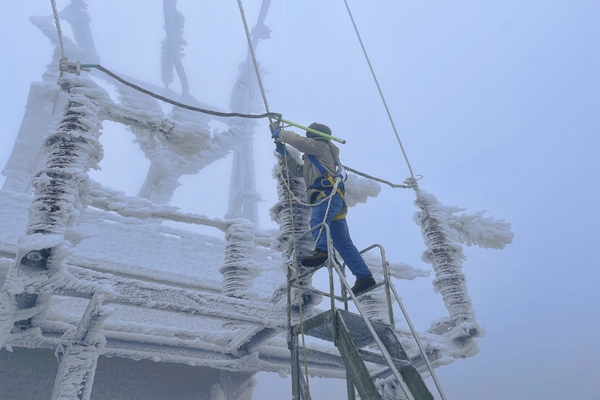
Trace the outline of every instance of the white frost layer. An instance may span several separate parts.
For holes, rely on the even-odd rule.
[[[224,323],[218,320],[199,316],[192,316],[160,310],[155,310],[116,304],[112,304],[113,311],[110,317],[104,322],[104,329],[116,332],[126,332],[132,335],[137,334],[160,337],[164,338],[165,343],[171,339],[185,340],[192,344],[210,343],[217,346],[223,347],[241,331],[244,325],[237,326],[229,324],[224,327]],[[74,325],[78,323],[86,308],[89,300],[54,295],[48,316],[49,320],[65,322]]]
[[[154,222],[122,217],[114,213],[109,213],[90,208],[82,210],[79,228],[67,231],[67,238],[75,244],[74,253],[67,258],[67,263],[118,274],[125,274],[147,279],[201,287],[211,288],[215,291],[220,291],[222,279],[219,269],[223,264],[226,242],[219,232],[214,230],[222,238],[203,235],[185,230],[162,226],[159,221]],[[33,197],[9,191],[0,191],[0,219],[4,222],[0,228],[0,251],[14,257],[17,253],[19,238],[24,235],[27,223],[28,206]],[[256,271],[260,276],[255,282],[256,293],[260,299],[269,298],[276,287],[284,281],[284,276],[280,266],[282,262],[280,254],[267,248],[256,247],[251,260],[259,267]],[[145,215],[148,209],[139,208],[142,198],[139,203],[132,204],[129,209],[132,213],[136,210]],[[264,232],[260,231],[255,234],[264,236]],[[155,206],[159,208],[168,206]]]
[[[446,206],[440,203],[435,196],[420,189],[419,197],[421,202],[428,205],[428,212],[430,216],[438,221],[448,238],[462,244],[466,244],[467,246],[476,245],[480,247],[502,249],[508,244],[512,243],[514,234],[511,230],[511,224],[503,220],[496,220],[494,216],[484,217],[486,210],[473,213],[465,213],[466,208],[461,208],[454,206]],[[419,225],[418,216],[415,213],[415,220]]]
[[[377,197],[381,189],[380,185],[372,180],[364,178],[352,173],[348,173],[347,179],[345,183],[345,200],[348,207],[352,207],[359,203],[366,203],[369,197]]]

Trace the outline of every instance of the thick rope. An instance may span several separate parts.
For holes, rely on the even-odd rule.
[[[283,175],[278,172],[277,172],[282,179],[289,193],[291,198],[297,202],[299,204],[308,207],[314,207],[323,203],[323,202],[328,201],[334,194],[335,196],[335,191],[334,191],[329,195],[323,198],[318,202],[313,204],[304,202],[302,200],[295,196],[290,187],[288,183],[284,178]],[[287,166],[287,159],[286,161],[286,168]]]
[[[63,37],[60,22],[56,4],[55,0],[51,0],[51,3],[53,11],[55,23],[57,30],[59,41],[61,56],[61,58],[65,58],[64,46],[63,41]]]
[[[329,196],[328,195],[329,199],[327,206],[322,223],[325,223],[326,220],[328,215],[333,197],[337,194],[338,186],[340,182],[340,178],[337,178],[333,187],[332,190],[331,194]],[[317,236],[317,238],[315,241],[315,245],[314,249],[316,250],[316,246],[318,241],[320,238],[323,231],[324,227],[321,227]]]
[[[347,0],[344,0],[345,5],[364,54],[372,75],[375,82],[386,111],[400,147],[410,172],[413,183],[416,181],[413,171],[397,131],[386,101],[369,58],[357,27],[348,4]],[[430,372],[440,395],[443,400],[447,400],[438,380],[433,368],[429,368]],[[418,200],[420,195],[418,186],[413,187]],[[429,361],[425,353],[423,355],[427,361]],[[414,336],[418,343],[418,337]],[[427,362],[428,367],[430,367],[429,362]]]
[[[288,191],[289,197],[289,202],[292,225],[292,248],[293,260],[297,289],[297,297],[299,312],[299,316],[301,332],[304,364],[306,385],[307,385],[307,394],[308,400],[311,400],[309,378],[307,360],[306,344],[305,339],[304,325],[302,307],[302,301],[300,283],[300,278],[297,263],[298,263],[297,256],[297,241],[295,233],[295,223],[293,203],[293,199],[297,199],[290,187],[289,181],[290,177],[289,168],[286,157],[283,158],[287,169],[287,179],[282,179]]]
[[[261,93],[266,111],[269,113],[269,106],[265,91],[258,66],[250,33],[244,12],[243,5],[241,0],[237,0],[244,27],[249,50],[253,63],[258,83]],[[298,297],[299,313],[302,341],[305,374],[306,380],[308,400],[311,400],[309,379],[306,348],[304,328],[303,322],[301,290],[300,289],[298,268],[295,268],[296,280],[298,284],[297,293]],[[295,232],[295,227],[293,213],[293,205],[292,196],[294,196],[289,186],[289,182],[286,182],[286,186],[290,195],[290,211],[292,214],[292,232]],[[296,236],[294,233],[293,238],[293,243],[294,265],[297,263],[297,249]]]
[[[265,109],[269,114],[269,106],[259,70],[258,65],[255,54],[250,33],[246,19],[243,7],[241,0],[237,0],[247,39],[249,49],[255,70],[256,75],[259,86],[265,107]]]
[[[381,88],[367,53],[359,32],[348,4],[347,0],[344,0],[345,5],[361,47],[364,54],[372,75],[378,90],[382,101],[389,119],[394,132],[408,167],[410,174],[413,179],[415,178],[412,168],[398,133],[394,122]]]
[[[279,118],[281,114],[268,112],[261,114],[249,114],[233,112],[229,113],[210,110],[181,103],[157,94],[125,80],[124,79],[98,64],[81,64],[82,68],[95,68],[103,72],[123,84],[157,99],[176,106],[193,111],[221,117],[238,117],[255,119],[266,118]]]

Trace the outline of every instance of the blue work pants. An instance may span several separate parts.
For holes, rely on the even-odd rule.
[[[351,239],[347,223],[345,218],[334,221],[332,220],[343,208],[344,202],[338,192],[330,199],[328,199],[313,207],[310,222],[311,228],[323,222],[325,222],[330,228],[330,232],[334,247],[339,253],[352,273],[358,279],[372,275],[361,255]],[[314,230],[312,233],[316,243],[316,250],[320,251],[327,252],[327,236],[324,228]],[[331,203],[328,210],[328,204],[331,199]]]

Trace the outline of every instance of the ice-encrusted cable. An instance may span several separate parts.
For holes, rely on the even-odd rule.
[[[232,112],[221,112],[193,106],[178,102],[150,91],[128,81],[110,71],[99,64],[81,64],[81,68],[94,68],[103,72],[123,84],[157,99],[176,106],[193,111],[221,117],[238,117],[254,119],[267,118],[280,118],[282,114],[269,112],[261,114],[251,114]]]
[[[342,165],[345,169],[358,175],[371,180],[385,184],[393,188],[408,188],[408,186],[406,185],[399,184],[395,184],[385,180],[367,174],[346,166]]]
[[[51,3],[53,11],[56,26],[58,35],[60,48],[61,56],[63,59],[65,56],[63,40],[62,32],[55,0],[51,0]]]
[[[264,87],[262,81],[252,42],[250,33],[246,19],[244,10],[243,5],[241,0],[237,0],[237,1],[244,27],[249,49],[255,70],[256,75],[258,83],[261,93],[266,111],[269,113],[269,106]]]
[[[378,90],[380,96],[394,132],[399,145],[410,172],[411,177],[414,179],[415,177],[412,168],[405,150],[398,133],[394,122],[381,88],[367,53],[361,37],[348,4],[347,0],[344,0],[345,5],[353,26],[361,47]]]

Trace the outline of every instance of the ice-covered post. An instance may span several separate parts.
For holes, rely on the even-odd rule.
[[[0,314],[0,346],[6,339],[16,319],[23,330],[31,326],[33,317],[44,313],[48,303],[48,299],[55,287],[63,283],[67,274],[63,261],[70,253],[71,244],[65,238],[66,230],[75,225],[89,192],[87,170],[96,166],[102,157],[102,148],[98,140],[100,134],[101,124],[97,117],[98,108],[95,101],[105,99],[105,93],[91,81],[83,78],[74,77],[70,79],[61,79],[59,83],[68,96],[67,104],[56,131],[45,139],[44,146],[47,157],[45,166],[35,174],[33,179],[34,197],[29,212],[29,218],[26,235],[19,240],[19,248],[15,262],[9,271],[3,290]],[[14,315],[8,315],[12,309]]]
[[[279,251],[286,260],[294,260],[293,266],[300,269],[299,274],[305,270],[298,261],[304,256],[312,252],[313,242],[312,235],[306,234],[310,229],[309,220],[310,208],[293,199],[299,199],[306,204],[306,187],[303,179],[292,175],[283,160],[275,167],[274,176],[277,181],[277,190],[279,202],[270,209],[271,219],[279,224],[280,233],[274,244],[274,250]],[[312,278],[308,275],[299,282],[300,286],[310,287]],[[291,300],[293,305],[298,306],[298,298],[296,290],[292,290]],[[302,293],[303,306],[312,300],[310,295]],[[294,256],[294,246],[297,254]],[[284,264],[284,269],[288,267]]]
[[[483,334],[481,329],[475,322],[475,313],[473,309],[467,292],[466,279],[462,271],[462,261],[466,259],[463,250],[462,243],[469,246],[474,244],[480,247],[501,249],[512,242],[513,236],[511,229],[511,224],[503,220],[497,220],[493,217],[484,217],[485,211],[457,214],[466,210],[462,208],[446,206],[438,202],[435,196],[417,189],[417,197],[416,204],[421,210],[415,217],[415,221],[420,225],[427,248],[423,255],[424,261],[431,263],[436,274],[436,278],[433,282],[436,291],[442,295],[451,320],[454,326],[465,324],[463,327],[469,336],[479,336]]]
[[[461,246],[450,239],[441,224],[445,222],[436,217],[435,209],[438,204],[434,197],[419,194],[415,204],[422,210],[416,216],[420,224],[427,249],[422,256],[425,261],[431,263],[436,275],[433,284],[436,291],[441,294],[455,327],[466,321],[474,321],[474,311],[466,288],[466,278],[462,271],[462,261],[465,257]]]
[[[106,294],[97,291],[91,299],[85,312],[76,329],[69,330],[61,337],[61,343],[55,352],[59,363],[59,367],[51,400],[66,400],[77,399],[86,400],[90,399],[98,357],[103,351],[106,341],[105,337],[101,333],[104,321],[113,310],[102,306]]]
[[[233,297],[242,298],[249,298],[253,297],[250,291],[253,284],[253,280],[257,274],[257,270],[252,259],[255,248],[254,235],[256,228],[255,224],[244,219],[233,220],[233,222],[227,230],[225,237],[228,243],[225,250],[225,256],[224,265],[218,270],[223,276],[223,294]]]

